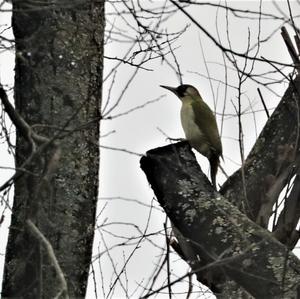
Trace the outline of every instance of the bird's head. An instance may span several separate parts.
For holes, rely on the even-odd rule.
[[[197,89],[191,85],[184,84],[174,88],[176,87],[172,87],[161,85],[160,85],[161,87],[171,91],[172,92],[178,97],[182,100],[187,97],[190,98],[195,99],[200,97],[201,98],[199,93]]]

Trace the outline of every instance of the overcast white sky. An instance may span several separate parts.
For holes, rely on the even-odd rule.
[[[159,84],[177,86],[179,82],[173,70],[160,60],[156,60],[146,65],[151,71],[140,70],[125,94],[123,99],[111,115],[116,115],[145,102],[166,95],[161,100],[144,108],[115,119],[102,121],[100,134],[105,135],[113,130],[115,132],[101,139],[101,145],[120,148],[143,154],[150,149],[168,144],[161,130],[171,137],[184,137],[179,118],[180,102],[175,96],[160,88]],[[143,231],[147,225],[149,208],[141,204],[124,199],[133,199],[147,205],[151,204],[153,194],[139,166],[140,157],[119,151],[101,149],[100,184],[100,198],[98,206],[99,213],[106,203],[105,209],[98,218],[98,225],[105,223],[110,224],[100,230],[96,230],[94,255],[97,255],[99,243],[101,251],[105,250],[104,241],[108,247],[123,240],[108,233],[129,236],[139,236],[138,231],[130,223],[135,225]],[[237,73],[228,69],[228,92],[226,97],[224,83],[225,73],[221,52],[193,25],[179,12],[165,23],[165,30],[172,32],[182,29],[186,24],[191,24],[185,33],[176,44],[176,55],[183,73],[183,81],[198,88],[204,99],[213,110],[215,98],[218,124],[221,128],[221,115],[225,99],[226,98],[225,114],[235,114],[234,106],[237,102],[236,89],[229,87],[237,85]],[[153,236],[151,241],[142,242],[127,266],[127,272],[129,293],[134,291],[139,283],[144,283],[152,272],[162,252],[159,246],[164,247],[165,238],[161,236]],[[242,105],[249,113],[243,117],[243,124],[246,155],[250,150],[267,119],[257,93],[257,84],[248,80],[243,87],[244,92]],[[238,142],[238,121],[236,117],[227,116],[224,121],[222,136],[224,162],[223,166],[229,175],[241,166]],[[261,39],[278,29],[271,39],[260,47],[260,56],[290,64],[290,58],[280,35],[280,21],[262,20]],[[238,18],[229,15],[229,34],[233,49],[238,52],[244,52],[247,48],[249,28],[251,44],[256,43],[258,32],[258,21]],[[216,36],[216,9],[205,6],[188,10],[210,33]],[[0,56],[0,82],[13,87],[13,64],[14,58],[12,52],[3,52]],[[127,65],[121,65],[116,76],[110,99],[111,104],[116,100],[127,81],[135,69]],[[148,233],[162,230],[166,217],[155,201],[155,208],[150,215]],[[117,273],[121,268],[124,262],[134,247],[124,246],[110,250],[111,257],[116,262]],[[9,226],[9,218],[8,213],[4,222],[0,227],[0,279],[1,279],[7,231]],[[114,271],[108,256],[104,254],[101,258],[101,265],[105,278],[106,296]],[[109,43],[105,49],[105,56],[120,56],[128,49],[126,44]],[[229,1],[228,4],[244,9],[259,10],[259,1]],[[11,156],[7,155],[6,144],[0,144],[0,166],[13,166]],[[175,277],[185,273],[188,267],[174,255],[172,266]],[[226,42],[225,12],[220,9],[217,22],[222,41]],[[265,89],[262,89],[267,106],[271,109],[276,107],[279,97]],[[281,15],[271,1],[262,1],[262,11]],[[8,24],[10,20],[10,13],[0,12],[0,24]],[[97,261],[95,268],[98,283],[97,287],[98,297],[102,294],[100,283],[99,265]],[[201,53],[200,40],[210,76],[214,79],[211,90],[203,57]],[[287,86],[283,84],[272,86],[273,91],[282,95]],[[116,63],[110,60],[105,60],[104,77]],[[206,159],[196,155],[200,164],[207,174],[208,164]],[[118,285],[112,298],[124,297],[122,286]],[[0,169],[0,184],[9,177],[9,171]],[[94,298],[94,284],[90,280],[88,298]],[[110,81],[104,83],[104,103],[107,97]],[[267,70],[265,65],[255,64],[255,71],[260,72]],[[275,1],[287,13],[286,1]],[[224,175],[219,174],[217,180],[220,185],[225,180]],[[295,15],[300,13],[299,6],[293,2],[298,11],[292,11]],[[120,20],[116,19],[115,24],[124,28]],[[140,295],[142,290],[140,288],[132,297]],[[187,290],[181,286],[174,290],[181,291]],[[174,298],[184,298],[182,294]],[[251,109],[258,112],[251,114]],[[108,12],[113,8],[107,6]],[[211,297],[204,294],[203,298]],[[115,17],[109,17],[112,22]],[[171,55],[168,60],[173,61]],[[0,207],[1,216],[3,207]]]

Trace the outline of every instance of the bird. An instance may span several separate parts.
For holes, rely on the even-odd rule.
[[[180,99],[182,103],[180,115],[181,117],[181,122],[185,135],[186,139],[193,148],[201,154],[208,158],[210,165],[210,176],[213,187],[216,188],[216,176],[220,162],[220,156],[223,160],[222,151],[222,145],[215,116],[210,108],[203,100],[199,92],[193,85],[183,84],[177,87],[173,87],[162,85],[159,86],[172,92]]]

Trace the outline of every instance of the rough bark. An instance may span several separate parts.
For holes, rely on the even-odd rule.
[[[250,220],[235,206],[213,189],[197,163],[194,155],[186,143],[179,143],[148,151],[141,161],[141,165],[153,189],[158,200],[175,226],[189,243],[193,244],[194,249],[206,266],[221,271],[256,298],[296,298],[300,283],[300,262],[285,246],[278,241],[267,231]],[[202,269],[193,269],[194,271]]]
[[[68,294],[60,294],[64,297],[81,298],[85,296],[89,267],[91,259],[98,185],[99,149],[98,143],[99,135],[100,104],[102,85],[104,20],[104,1],[77,1],[49,2],[20,1],[14,0],[13,5],[13,28],[16,44],[15,105],[17,111],[31,127],[32,130],[52,141],[45,146],[36,148],[17,130],[16,151],[16,167],[24,166],[24,162],[35,153],[26,167],[29,172],[19,177],[15,182],[15,192],[12,217],[6,254],[2,293],[2,297],[25,298],[53,298],[61,291],[58,276],[45,250],[36,237],[30,232],[26,223],[30,220],[50,243],[67,282]]]

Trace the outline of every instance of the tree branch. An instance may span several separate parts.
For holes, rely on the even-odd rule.
[[[67,299],[69,298],[67,284],[63,273],[56,258],[54,251],[50,243],[47,239],[41,232],[34,224],[31,220],[27,220],[26,223],[30,231],[35,238],[42,244],[46,251],[50,261],[55,270],[55,271],[60,282],[61,288],[55,298],[63,298]]]
[[[6,93],[1,84],[0,85],[0,98],[6,112],[15,126],[19,133],[31,143],[35,142],[34,141],[39,143],[43,143],[48,141],[48,139],[33,132],[32,129],[28,123],[22,118],[9,101]]]
[[[266,227],[266,221],[270,216],[270,208],[266,209],[263,216],[262,206],[266,205],[272,207],[277,196],[286,181],[291,175],[290,171],[296,171],[299,166],[299,132],[300,78],[299,74],[295,79],[290,82],[289,86],[276,109],[268,120],[264,128],[248,156],[244,165],[245,182],[246,186],[243,186],[242,175],[241,169],[235,172],[224,184],[219,192],[238,208],[242,209],[242,204],[245,199],[242,195],[245,187],[247,194],[247,203],[243,205],[249,208],[243,211],[251,220],[256,221]],[[274,188],[280,186],[280,188]]]
[[[299,274],[300,262],[291,252],[287,252],[287,248],[279,242],[267,231],[255,224],[243,214],[233,205],[213,189],[207,178],[203,173],[188,145],[184,142],[151,150],[141,160],[141,167],[145,173],[159,202],[164,209],[174,225],[187,240],[192,243],[200,259],[207,263],[230,257],[237,257],[218,268],[252,295],[257,298],[283,297],[292,298],[297,296],[297,288],[300,284],[300,278]],[[284,273],[282,269],[284,263],[286,267]]]

